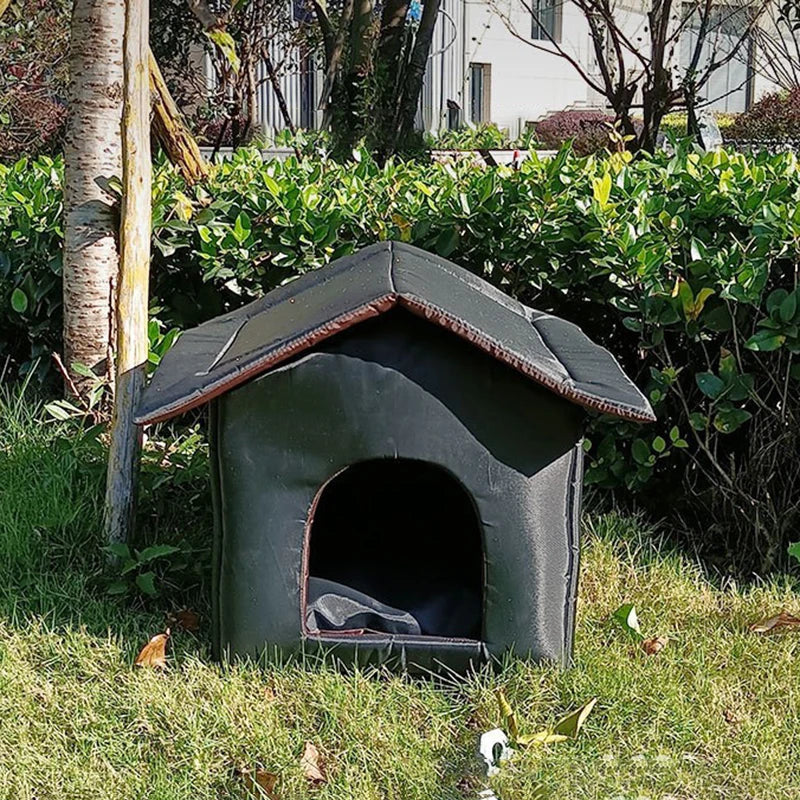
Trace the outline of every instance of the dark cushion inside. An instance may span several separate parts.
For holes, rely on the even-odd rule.
[[[394,608],[371,597],[351,587],[326,579],[310,577],[308,581],[308,592],[306,616],[306,626],[310,632],[328,631],[365,630],[401,635],[420,635],[421,631],[419,623],[409,612]]]

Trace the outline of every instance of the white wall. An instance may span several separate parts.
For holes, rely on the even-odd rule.
[[[526,120],[536,120],[548,113],[571,107],[605,108],[605,98],[587,85],[571,64],[556,55],[531,47],[531,17],[520,0],[464,0],[464,86],[458,101],[464,110],[464,118],[468,120],[470,107],[469,63],[491,63],[491,121],[517,135]],[[591,74],[596,72],[594,55],[587,24],[582,14],[570,0],[563,0],[561,46]],[[616,4],[620,25],[631,42],[640,42],[646,53],[649,37],[646,29],[647,21],[643,9],[644,0],[622,0]],[[777,87],[756,72],[752,88],[752,102]],[[742,88],[734,95],[714,104],[718,110],[743,108],[746,90]],[[717,92],[724,75],[714,78],[706,91]],[[680,70],[681,46],[676,46],[674,53],[675,68]],[[509,31],[509,22],[513,30],[528,41],[521,41]],[[539,46],[552,48],[547,41],[536,41]],[[631,68],[637,65],[631,56]]]
[[[488,63],[492,65],[490,119],[516,136],[526,120],[535,120],[546,114],[576,103],[585,106],[590,99],[587,85],[570,64],[555,54],[538,50],[514,36],[498,12],[508,17],[515,30],[531,42],[531,17],[518,0],[497,0],[495,7],[483,0],[465,0],[465,71],[468,76],[469,63]],[[586,64],[589,42],[589,33],[584,19],[576,7],[567,1],[563,6],[562,38],[564,49]],[[469,90],[467,85],[461,105],[469,115]],[[536,41],[545,48],[552,47],[547,41]]]

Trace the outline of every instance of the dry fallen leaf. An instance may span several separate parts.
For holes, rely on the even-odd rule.
[[[724,709],[723,715],[725,722],[731,725],[737,725],[740,721],[737,715],[733,711],[729,709]]]
[[[502,689],[496,689],[496,695],[500,709],[501,715],[504,720],[507,733],[509,737],[512,741],[516,741],[519,737],[519,731],[516,719],[516,715],[512,707],[506,697]]]
[[[764,619],[749,626],[749,632],[760,634],[767,633],[775,633],[781,631],[792,629],[800,629],[800,618],[794,616],[783,611],[779,615]]]
[[[152,637],[148,643],[142,648],[135,661],[135,665],[140,666],[145,666],[160,669],[166,669],[166,646],[170,636],[170,630],[168,627],[164,633],[158,634]]]
[[[585,721],[597,703],[597,698],[594,698],[583,706],[560,719],[552,730],[543,730],[533,734],[517,736],[515,744],[522,746],[554,744],[572,739],[577,737]]]
[[[319,751],[311,741],[306,743],[304,752],[300,762],[301,767],[307,780],[313,784],[319,784],[325,782],[326,779],[323,770],[323,763]]]
[[[261,768],[256,768],[255,771],[244,769],[240,772],[244,785],[248,792],[258,797],[264,797],[268,800],[279,800],[275,788],[278,780],[278,776]]]
[[[553,733],[544,729],[534,734],[522,735],[518,737],[515,743],[521,746],[529,746],[534,744],[543,745],[566,741],[569,737],[565,735]]]
[[[664,636],[658,636],[645,639],[642,643],[642,647],[647,655],[656,655],[665,647],[668,642],[668,638]]]
[[[199,623],[200,617],[198,613],[190,609],[183,609],[176,612],[172,617],[176,626],[184,631],[193,633],[198,631],[200,627]]]

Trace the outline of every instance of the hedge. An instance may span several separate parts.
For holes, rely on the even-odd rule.
[[[390,163],[381,168],[361,152],[345,166],[323,160],[264,162],[255,151],[239,151],[204,186],[188,189],[169,167],[159,163],[154,187],[152,311],[162,329],[192,325],[240,305],[299,274],[379,239],[400,238],[455,260],[525,302],[570,318],[614,352],[652,400],[660,422],[643,428],[598,417],[591,422],[587,440],[589,485],[634,491],[661,514],[675,512],[726,560],[766,570],[784,563],[786,545],[797,525],[797,392],[800,369],[792,360],[800,348],[800,297],[796,288],[800,230],[800,170],[793,153],[751,156],[725,151],[703,153],[684,143],[676,153],[631,160],[627,153],[579,159],[566,148],[549,160],[532,153],[518,172],[502,166],[491,170],[465,163]],[[0,169],[0,355],[22,369],[60,344],[61,161],[42,158]]]

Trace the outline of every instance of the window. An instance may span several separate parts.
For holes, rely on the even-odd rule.
[[[303,57],[300,63],[300,127],[307,129],[312,129],[316,127],[317,92],[315,63],[312,56],[308,55]]]
[[[532,0],[532,39],[561,41],[562,13],[562,0]]]
[[[491,112],[491,64],[481,63],[471,63],[470,68],[470,120],[474,123],[490,122]]]
[[[719,6],[709,15],[697,65],[697,74],[702,77],[713,62],[726,62],[713,71],[707,81],[700,87],[698,99],[704,107],[712,111],[729,112],[742,112],[750,106],[754,74],[753,69],[753,40],[747,34],[749,19],[746,10],[727,6]],[[684,13],[688,21],[681,32],[680,49],[681,68],[687,69],[695,52],[700,35],[701,16],[693,6],[684,5]],[[747,36],[746,41],[742,41],[742,36]]]

